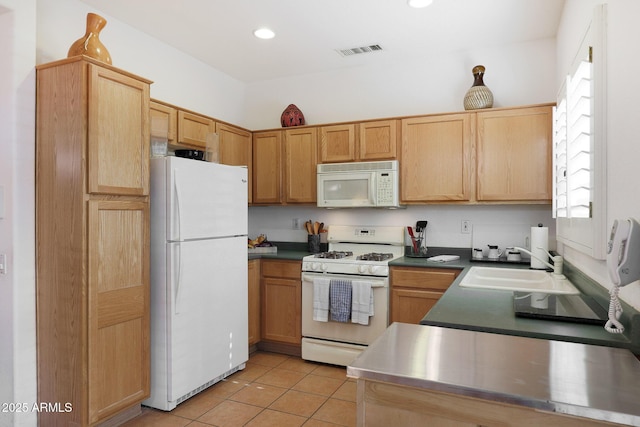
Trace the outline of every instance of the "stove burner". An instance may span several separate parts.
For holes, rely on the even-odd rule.
[[[359,260],[376,261],[382,261],[387,260],[393,258],[393,254],[391,253],[369,253],[367,254],[360,255],[356,258]]]
[[[336,259],[339,259],[351,256],[353,256],[353,252],[349,251],[328,251],[330,252],[325,252],[316,254],[314,257],[317,258]]]

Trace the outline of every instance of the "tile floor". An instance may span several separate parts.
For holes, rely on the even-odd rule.
[[[141,415],[123,425],[123,427],[192,427],[271,426],[278,427],[299,426],[312,427],[335,426],[356,426],[356,381],[346,377],[346,368],[305,361],[297,357],[264,352],[257,352],[251,355],[245,369],[232,375],[179,405],[171,413],[144,407]]]

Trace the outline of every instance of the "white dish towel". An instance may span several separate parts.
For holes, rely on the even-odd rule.
[[[352,308],[351,319],[352,323],[358,323],[362,325],[369,325],[369,317],[374,315],[374,299],[372,286],[371,282],[365,281],[352,281]]]
[[[329,310],[329,299],[330,279],[326,278],[313,278],[313,321],[328,322]]]

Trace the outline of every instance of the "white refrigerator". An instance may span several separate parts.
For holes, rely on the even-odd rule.
[[[151,184],[150,203],[151,209],[151,396],[142,404],[162,410],[172,410],[176,405],[245,366],[248,356],[247,226],[248,216],[247,207],[248,177],[247,168],[206,162],[169,156],[164,158],[155,158],[150,160]]]

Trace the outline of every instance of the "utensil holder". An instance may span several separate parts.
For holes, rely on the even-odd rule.
[[[412,243],[409,247],[408,253],[406,253],[406,256],[413,257],[427,257],[427,247],[422,246],[423,240],[417,236],[416,238],[412,238]]]
[[[318,234],[312,234],[308,235],[308,251],[313,254],[321,252],[320,251],[320,235]]]

